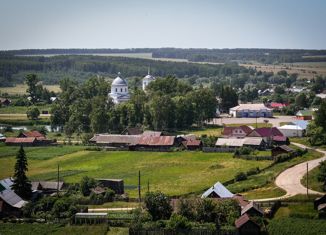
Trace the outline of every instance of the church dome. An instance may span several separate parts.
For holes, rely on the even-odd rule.
[[[120,77],[120,73],[118,73],[118,77],[115,78],[112,83],[113,86],[127,86],[127,82],[122,78]]]
[[[153,76],[149,74],[145,76],[144,79],[149,80],[155,80],[155,76],[154,78]]]

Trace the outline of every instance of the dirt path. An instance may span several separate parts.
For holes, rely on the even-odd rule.
[[[276,186],[280,187],[286,191],[286,195],[279,197],[274,198],[258,199],[253,201],[269,201],[282,199],[291,197],[298,194],[307,194],[307,188],[301,184],[301,180],[307,172],[307,162],[308,164],[308,172],[318,166],[320,162],[326,160],[326,151],[318,149],[313,149],[325,155],[323,157],[298,164],[292,167],[287,169],[278,175],[275,181]],[[324,194],[310,189],[309,188],[308,193],[311,194]],[[304,145],[296,143],[291,143],[299,147],[312,149]]]

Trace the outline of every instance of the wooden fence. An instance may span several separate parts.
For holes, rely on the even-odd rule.
[[[236,149],[230,148],[224,148],[208,147],[203,147],[202,150],[204,152],[235,152]]]

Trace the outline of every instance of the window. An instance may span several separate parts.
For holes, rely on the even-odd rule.
[[[117,87],[116,90],[115,88],[116,92],[118,91]]]
[[[123,91],[121,87],[121,93]]]
[[[127,92],[127,88],[125,88],[125,92]]]

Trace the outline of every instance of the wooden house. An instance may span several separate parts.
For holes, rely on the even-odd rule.
[[[248,214],[250,216],[263,216],[264,214],[263,210],[262,210],[258,204],[252,201],[249,204],[244,207],[241,211],[241,215]]]
[[[109,188],[113,190],[117,194],[124,194],[124,181],[121,179],[96,179],[100,184],[103,187]]]
[[[294,152],[294,150],[288,146],[286,145],[281,145],[276,147],[275,147],[271,150],[272,154],[272,156],[276,156],[280,154],[292,154],[290,153]]]

